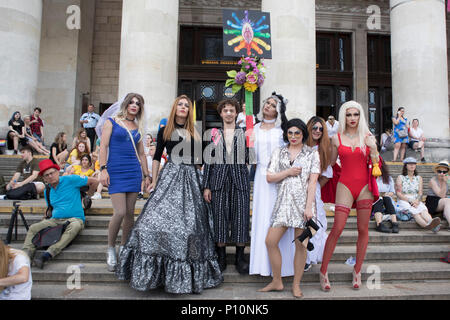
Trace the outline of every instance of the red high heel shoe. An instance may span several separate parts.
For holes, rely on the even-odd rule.
[[[352,283],[353,289],[358,290],[361,288],[361,272],[360,272],[357,274],[353,268],[353,278]]]
[[[329,292],[331,289],[331,288],[328,277],[328,273],[327,273],[324,275],[319,271],[320,280],[321,290],[325,292]]]

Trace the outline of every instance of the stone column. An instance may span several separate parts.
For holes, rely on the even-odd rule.
[[[14,111],[21,111],[22,115],[30,112],[35,105],[39,65],[39,56],[41,32],[42,12],[42,0],[0,0],[0,7],[0,107],[0,113],[1,123],[0,127],[7,128],[7,123]],[[2,136],[7,135],[4,131]]]
[[[141,0],[123,0],[123,7],[120,62],[119,87],[119,99],[131,92],[142,94],[145,100],[145,111],[148,130],[154,131],[162,118],[169,116],[170,110],[177,93],[178,37],[179,32],[178,21],[178,15],[179,1]]]
[[[447,158],[450,145],[447,60],[446,25],[446,12],[444,0],[390,0],[391,14],[392,80],[394,115],[399,106],[404,106],[408,120],[418,117],[425,136],[431,139],[426,142],[426,159],[436,161],[440,158]]]
[[[287,106],[287,118],[298,117],[307,122],[316,112],[316,38],[315,15],[315,0],[283,0],[281,5],[278,0],[262,0],[262,12],[270,12],[271,18],[272,48],[272,60],[266,60],[267,70],[267,79],[261,90],[261,100],[265,99],[274,91],[281,94],[290,101]]]

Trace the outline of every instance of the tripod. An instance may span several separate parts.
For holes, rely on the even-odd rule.
[[[15,240],[17,240],[18,226],[18,214],[20,214],[23,223],[27,231],[28,231],[29,228],[22,211],[20,208],[20,201],[14,201],[13,204],[13,208],[8,231],[7,233],[6,244],[10,244],[11,243],[13,228],[15,228]]]

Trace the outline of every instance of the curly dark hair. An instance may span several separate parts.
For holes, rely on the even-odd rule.
[[[292,127],[296,127],[300,129],[302,132],[303,137],[302,139],[302,143],[305,143],[307,140],[309,135],[308,130],[306,125],[302,120],[297,118],[290,119],[292,120],[287,121],[285,128],[283,128],[283,138],[285,142],[289,142],[288,136],[287,135],[288,129]]]
[[[237,100],[233,98],[230,98],[220,101],[217,107],[217,111],[219,114],[220,115],[223,109],[227,104],[230,105],[234,106],[236,110],[237,115],[238,114],[243,111],[242,110],[241,106]]]

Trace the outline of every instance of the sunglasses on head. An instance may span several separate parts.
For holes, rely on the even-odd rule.
[[[318,131],[323,132],[323,127],[313,126],[312,129],[312,131],[315,131],[320,130]]]

